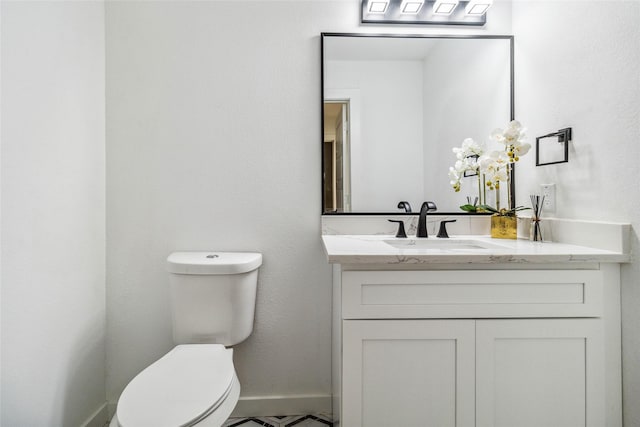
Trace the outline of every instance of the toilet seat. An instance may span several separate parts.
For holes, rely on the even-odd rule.
[[[124,390],[118,402],[117,413],[118,423],[123,427],[143,427],[178,426],[185,427],[194,425],[216,410],[225,400],[231,391],[235,376],[231,350],[219,344],[195,344],[193,345],[179,345],[144,370],[133,379]]]

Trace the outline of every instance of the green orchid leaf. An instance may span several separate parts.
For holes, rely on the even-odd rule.
[[[491,206],[489,205],[481,205],[477,207],[482,210],[494,213],[498,213],[500,212]]]
[[[479,207],[470,204],[467,204],[460,206],[460,209],[466,212],[477,212],[477,208]]]

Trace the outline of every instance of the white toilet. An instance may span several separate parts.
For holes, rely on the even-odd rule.
[[[262,255],[258,253],[204,252],[174,252],[167,259],[167,268],[170,273],[170,279],[173,325],[173,338],[177,346],[137,375],[127,386],[121,395],[110,427],[220,427],[229,417],[239,398],[240,388],[232,360],[232,349],[226,348],[244,341],[253,330],[258,270],[262,262]]]

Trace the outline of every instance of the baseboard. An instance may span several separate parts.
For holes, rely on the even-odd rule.
[[[107,407],[107,403],[104,403],[101,407],[96,410],[80,427],[103,427],[107,424],[109,419]]]
[[[331,415],[332,411],[331,406],[331,395],[294,395],[290,396],[271,396],[241,397],[230,417],[266,416],[289,415],[318,414],[322,414]]]

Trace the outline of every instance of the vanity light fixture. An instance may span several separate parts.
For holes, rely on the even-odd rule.
[[[487,10],[492,6],[493,0],[470,0],[465,8],[465,13],[468,15],[476,15],[476,16],[485,14]]]
[[[483,26],[486,22],[486,11],[494,0],[361,0],[361,22],[367,24],[416,24],[447,25],[460,25]]]
[[[433,6],[433,13],[437,15],[451,15],[458,5],[458,0],[436,0]]]
[[[403,0],[401,6],[401,13],[406,14],[417,14],[423,6],[424,2],[423,0]]]

